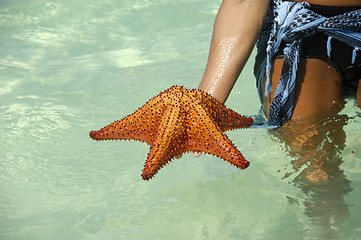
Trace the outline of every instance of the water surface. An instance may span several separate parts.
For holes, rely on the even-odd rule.
[[[140,176],[149,147],[134,141],[95,142],[88,138],[89,131],[98,129],[131,113],[153,96],[175,84],[196,88],[201,78],[207,58],[213,23],[220,1],[190,0],[185,1],[147,0],[111,0],[92,2],[88,1],[2,0],[0,4],[0,150],[0,239],[88,239],[340,239],[361,239],[361,203],[361,170],[360,110],[354,106],[354,99],[348,99],[345,107],[336,118],[327,118],[315,123],[312,119],[289,128],[289,132],[269,132],[263,129],[235,130],[227,134],[251,163],[251,167],[242,171],[217,158],[206,155],[196,158],[189,154],[165,167],[150,181],[143,181]],[[226,104],[244,115],[258,115],[259,105],[252,69],[253,57],[242,74]],[[328,183],[317,183],[309,180],[309,167],[313,159],[321,159],[316,165],[326,161],[332,175]]]

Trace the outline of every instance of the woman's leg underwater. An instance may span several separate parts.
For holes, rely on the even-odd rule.
[[[317,59],[307,59],[300,62],[296,88],[295,110],[290,121],[280,128],[269,131],[271,136],[277,138],[276,141],[282,141],[286,150],[292,158],[292,172],[286,172],[284,178],[294,178],[290,180],[304,192],[306,196],[310,196],[304,201],[305,212],[315,224],[322,227],[322,231],[331,238],[337,235],[337,231],[349,216],[349,209],[343,198],[352,190],[350,183],[340,166],[343,162],[342,155],[346,141],[346,134],[343,128],[347,124],[348,116],[340,113],[344,106],[343,85],[341,76],[331,64]],[[279,79],[283,61],[276,60],[272,78]],[[361,83],[359,83],[359,105],[361,102]],[[264,106],[268,109],[270,102],[266,102]],[[277,80],[272,86],[276,90]]]
[[[346,137],[342,127],[346,124],[345,117],[337,114],[342,110],[344,102],[343,85],[343,80],[341,75],[332,64],[318,59],[301,59],[297,73],[296,86],[296,92],[294,110],[290,121],[284,126],[276,130],[276,135],[280,140],[284,142],[290,155],[296,158],[293,164],[295,169],[298,169],[306,163],[308,167],[303,171],[303,176],[310,181],[315,182],[327,182],[334,178],[342,177],[339,167],[342,161],[338,154],[343,148]],[[274,92],[281,74],[283,60],[276,58],[271,73],[271,81]],[[263,106],[267,113],[272,101],[274,94],[273,92],[268,98],[263,97]]]

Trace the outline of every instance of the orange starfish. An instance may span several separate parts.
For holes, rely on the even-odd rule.
[[[150,151],[148,155],[142,175],[144,180],[149,180],[165,165],[172,159],[185,153],[190,151],[203,152],[217,156],[242,169],[248,167],[249,163],[242,155],[227,136],[222,132],[238,128],[245,128],[251,126],[253,119],[244,117],[229,108],[208,94],[198,90],[189,90],[180,86],[173,86],[151,99],[144,105],[132,114],[97,131],[90,131],[90,138],[97,140],[128,140],[132,139],[144,142],[150,145]]]

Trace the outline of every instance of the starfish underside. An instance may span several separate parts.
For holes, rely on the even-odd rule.
[[[148,155],[142,175],[144,180],[149,180],[165,165],[173,158],[188,152],[203,152],[217,156],[242,169],[248,167],[249,163],[242,155],[231,141],[224,133],[225,131],[240,128],[247,128],[253,123],[253,119],[245,117],[228,108],[223,104],[208,94],[196,89],[190,90],[180,86],[173,86],[151,99],[144,105],[132,114],[97,131],[90,131],[90,137],[95,140],[128,140],[132,139],[150,144],[150,151]]]

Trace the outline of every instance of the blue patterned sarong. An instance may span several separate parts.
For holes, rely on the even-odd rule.
[[[354,49],[351,64],[354,63],[357,51],[361,49],[361,9],[328,18],[315,13],[311,10],[308,3],[304,2],[292,2],[288,1],[274,0],[271,5],[272,28],[268,36],[268,41],[262,41],[267,44],[266,50],[267,56],[262,63],[261,70],[258,74],[258,90],[262,89],[260,86],[266,76],[265,83],[265,93],[259,92],[261,97],[263,93],[266,97],[273,90],[270,83],[270,72],[272,65],[272,59],[280,48],[281,42],[285,42],[284,55],[284,63],[282,69],[282,73],[275,92],[274,98],[270,106],[269,113],[269,118],[264,127],[274,128],[284,125],[291,117],[293,110],[295,94],[296,73],[298,66],[300,55],[302,39],[321,32],[329,36],[327,44],[327,52],[330,57],[331,53],[331,39],[334,38],[355,48]]]

